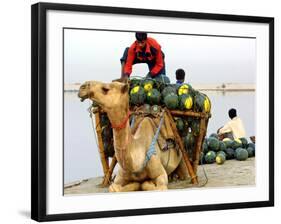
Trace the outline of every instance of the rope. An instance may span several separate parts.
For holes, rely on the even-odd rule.
[[[163,123],[164,118],[163,114],[164,116],[164,111],[162,111],[161,115],[161,119],[159,125],[155,134],[149,147],[145,157],[144,166],[145,167],[149,161],[151,159],[152,155],[156,155],[156,152],[155,145],[159,135],[161,127]]]
[[[208,179],[207,174],[204,167],[203,162],[203,156],[201,159],[201,167],[202,167],[205,178],[205,183],[201,184],[203,185],[198,185],[198,187],[203,187],[208,183]]]

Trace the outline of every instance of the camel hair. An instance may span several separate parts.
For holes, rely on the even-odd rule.
[[[129,87],[128,83],[123,83],[115,81],[110,83],[105,83],[94,81],[88,81],[80,86],[78,97],[83,101],[89,99],[97,103],[107,114],[112,126],[123,124],[121,128],[113,128],[113,135],[115,155],[119,164],[119,167],[117,175],[113,182],[109,187],[109,192],[120,192],[146,190],[164,190],[168,189],[168,175],[176,170],[183,170],[185,166],[182,159],[182,154],[176,150],[171,149],[164,151],[162,151],[156,141],[155,148],[157,153],[152,155],[150,159],[146,162],[146,155],[149,147],[155,134],[153,127],[151,118],[146,117],[142,120],[133,135],[129,123]]]

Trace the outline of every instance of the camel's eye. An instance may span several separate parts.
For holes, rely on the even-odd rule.
[[[102,87],[102,90],[103,94],[107,95],[106,94],[108,93],[109,89],[110,88]]]
[[[85,89],[86,87],[86,85],[84,84],[83,85],[82,84],[80,88],[82,89]]]

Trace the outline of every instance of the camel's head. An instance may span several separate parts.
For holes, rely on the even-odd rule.
[[[128,105],[129,100],[128,91],[129,87],[128,83],[115,82],[109,83],[105,83],[94,81],[88,81],[81,85],[79,90],[78,97],[82,99],[80,100],[83,101],[86,99],[89,99],[94,101],[100,105],[105,111],[107,111],[113,108],[122,106],[123,105]]]

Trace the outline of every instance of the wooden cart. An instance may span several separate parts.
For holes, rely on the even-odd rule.
[[[166,108],[166,111],[170,120],[177,145],[178,144],[183,156],[184,161],[188,172],[191,178],[193,184],[198,184],[197,170],[199,163],[201,150],[204,139],[206,134],[208,123],[209,118],[211,117],[211,113],[198,112],[190,111],[168,110]],[[111,162],[105,153],[102,137],[101,116],[103,112],[99,107],[91,109],[91,113],[92,121],[96,124],[95,128],[96,130],[99,152],[103,170],[104,176],[102,184],[104,186],[108,186],[111,181],[114,168],[116,166],[117,160],[115,156],[113,156]],[[176,123],[174,121],[173,117],[185,117],[185,118],[189,117],[196,118],[200,120],[200,124],[199,129],[200,129],[199,134],[196,138],[192,156],[192,158],[189,157],[185,149],[184,144],[180,136],[176,127]]]

